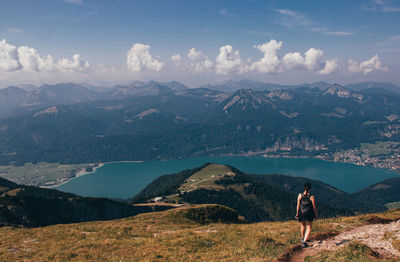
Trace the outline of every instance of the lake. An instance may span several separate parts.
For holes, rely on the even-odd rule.
[[[388,170],[370,167],[357,166],[352,164],[329,162],[321,160],[308,158],[266,158],[259,156],[254,156],[250,157],[203,157],[187,159],[160,161],[153,161],[137,163],[129,162],[124,162],[108,163],[98,169],[93,173],[76,178],[56,188],[63,191],[75,193],[84,196],[119,198],[129,198],[135,195],[148,184],[159,176],[166,174],[176,173],[183,170],[197,167],[207,163],[217,163],[230,165],[246,173],[257,174],[283,174],[293,176],[300,176],[322,181],[346,192],[351,193],[388,178],[398,176],[398,174]]]

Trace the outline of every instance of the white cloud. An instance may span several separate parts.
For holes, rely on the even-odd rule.
[[[43,57],[33,48],[32,48],[25,46],[21,46],[17,49],[18,53],[19,62],[22,66],[22,70],[27,71],[33,72],[34,71],[52,71],[56,68],[55,67],[53,59],[51,55],[47,55],[47,57]]]
[[[189,59],[194,61],[200,59],[200,58],[204,56],[203,55],[201,51],[196,51],[196,49],[195,48],[191,48],[188,53],[187,56]]]
[[[277,23],[284,26],[291,28],[297,26],[308,26],[314,23],[305,15],[301,13],[294,11],[286,9],[278,9],[275,11],[281,15],[280,19]]]
[[[338,62],[336,58],[330,60],[320,61],[323,55],[323,51],[319,49],[311,48],[303,54],[304,56],[297,52],[292,53],[288,53],[283,57],[282,62],[282,67],[286,69],[306,69],[311,71],[315,71],[319,73],[324,75],[329,74],[337,70],[338,66]]]
[[[376,0],[372,3],[368,5],[362,5],[361,8],[367,11],[380,12],[392,13],[393,12],[400,12],[400,7],[398,6],[391,6],[384,2],[386,1],[381,0]]]
[[[21,68],[18,58],[17,48],[14,46],[9,44],[3,39],[0,43],[0,69],[6,71],[15,71]]]
[[[293,29],[297,27],[302,27],[307,30],[313,32],[317,32],[328,35],[337,36],[350,36],[354,33],[347,31],[341,31],[331,30],[324,26],[317,23],[309,18],[305,14],[295,11],[287,9],[278,9],[274,12],[278,13],[279,19],[276,23],[277,24]]]
[[[195,72],[196,72],[200,73],[210,69],[213,67],[213,62],[211,60],[207,59],[194,63],[192,63],[190,64],[193,69],[194,67]]]
[[[140,72],[145,69],[156,71],[161,71],[164,66],[164,63],[163,63],[156,58],[154,58],[150,53],[150,49],[152,48],[148,45],[146,45],[139,43],[135,43],[132,47],[127,53],[127,67],[133,72]]]
[[[360,72],[361,72],[360,66],[359,66],[358,62],[355,61],[351,59],[349,60],[348,61],[348,65],[349,63],[348,70],[353,73]]]
[[[10,27],[6,28],[6,31],[10,33],[20,33],[24,32],[22,29],[13,27]]]
[[[231,11],[230,13],[227,8],[224,8],[220,10],[219,13],[224,16],[233,17],[234,17],[234,15]]]
[[[51,72],[55,71],[70,72],[84,72],[88,70],[90,66],[89,62],[85,61],[81,59],[79,54],[75,54],[72,59],[64,58],[55,63],[53,57],[50,55],[44,56],[40,55],[36,49],[26,46],[16,47],[7,43],[5,39],[0,42],[0,70],[12,72],[11,71],[41,72]]]
[[[225,74],[225,75],[231,72],[235,71],[242,72],[241,68],[242,62],[240,56],[239,51],[232,49],[234,48],[230,45],[227,45],[220,47],[219,51],[220,51],[216,58],[216,73],[219,74]]]
[[[116,72],[118,70],[114,67],[109,67],[101,63],[98,63],[93,66],[91,66],[91,71],[93,70],[95,72],[99,74],[112,74]]]
[[[175,62],[178,63],[182,62],[181,61],[181,57],[180,54],[176,54],[172,56],[171,57],[170,59]]]
[[[304,66],[304,57],[298,52],[293,52],[295,53],[290,52],[285,55],[282,60],[283,66],[288,69],[296,69],[303,68]]]
[[[89,70],[90,66],[89,62],[82,59],[81,59],[79,54],[76,54],[72,56],[72,60],[67,58],[64,58],[58,61],[57,65],[57,69],[63,72],[84,72]]]
[[[384,12],[400,12],[400,7],[383,7],[382,10]]]
[[[320,74],[325,75],[330,74],[337,70],[338,66],[338,62],[336,58],[335,59],[327,60],[326,59],[324,68],[317,72]]]
[[[188,57],[190,61],[188,66],[190,71],[190,69],[194,69],[194,71],[199,73],[202,72],[209,70],[213,67],[213,62],[205,55],[200,51],[196,51],[196,49],[195,48],[191,48],[188,53],[187,56]]]
[[[388,67],[383,66],[378,55],[377,54],[370,59],[359,63],[351,59],[347,62],[349,63],[348,70],[353,73],[361,72],[365,75],[375,71],[388,71]]]
[[[0,71],[13,72],[17,73],[7,73],[2,76],[30,76],[40,78],[50,76],[59,79],[67,79],[73,77],[81,79],[95,77],[99,78],[113,74],[115,78],[119,76],[128,78],[132,76],[131,72],[145,72],[139,76],[156,78],[164,77],[168,74],[180,74],[184,73],[192,77],[202,77],[206,75],[210,77],[222,77],[217,75],[241,74],[248,72],[253,72],[261,74],[272,73],[281,73],[288,74],[287,70],[300,70],[309,71],[315,74],[328,75],[338,70],[340,64],[337,58],[324,59],[324,53],[321,49],[309,48],[305,53],[294,50],[280,55],[279,53],[283,46],[283,42],[272,39],[268,42],[253,46],[262,54],[260,58],[252,59],[247,57],[242,59],[239,52],[230,45],[221,46],[214,62],[201,51],[191,47],[186,53],[177,53],[171,56],[168,63],[171,68],[158,74],[150,73],[146,75],[146,70],[160,72],[165,65],[158,56],[151,55],[151,46],[137,43],[126,53],[127,70],[118,70],[109,68],[104,65],[91,65],[78,54],[68,58],[56,59],[49,55],[42,54],[34,48],[25,45],[17,47],[9,44],[4,40],[0,41]],[[378,56],[377,54],[370,59],[359,62],[348,60],[348,68],[349,72],[367,74],[377,71],[388,71],[387,67],[383,66]],[[28,74],[24,72],[51,72],[47,74]],[[397,41],[400,37],[396,35],[391,37]]]
[[[276,40],[272,39],[267,43],[260,45],[253,46],[256,48],[264,54],[263,58],[251,64],[247,69],[249,71],[254,71],[262,73],[265,73],[276,72],[280,70],[280,60],[277,54],[277,51],[279,51],[282,45],[282,41],[278,42]]]
[[[352,32],[342,31],[325,31],[324,33],[328,35],[341,36],[350,36],[354,34]]]
[[[180,54],[174,54],[176,55],[172,55],[170,58],[174,65],[174,66],[179,68],[180,66],[181,68],[182,63],[182,59]]]
[[[308,70],[319,70],[323,67],[323,63],[320,61],[322,56],[323,56],[323,51],[319,49],[311,48],[306,52],[305,53],[305,65]]]
[[[83,5],[83,0],[64,0],[65,2],[75,4]]]

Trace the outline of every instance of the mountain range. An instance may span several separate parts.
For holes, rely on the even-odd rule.
[[[11,86],[0,90],[0,118],[4,118],[12,116],[19,112],[30,111],[40,108],[56,105],[66,105],[98,100],[121,99],[130,96],[136,96],[157,95],[170,90],[177,91],[186,91],[190,88],[176,81],[164,82],[148,81],[150,82],[134,81],[126,85],[118,85],[107,88],[100,88],[84,84],[70,83],[50,84],[46,84],[36,87],[31,85]],[[233,92],[239,89],[252,89],[257,91],[261,91],[285,89],[294,89],[302,87],[313,87],[321,89],[328,89],[332,84],[325,82],[318,82],[309,84],[289,85],[281,85],[248,80],[235,81],[230,80],[222,83],[204,85],[193,89],[202,90],[210,90],[228,93]],[[346,88],[353,91],[361,92],[370,89],[378,89],[385,90],[400,94],[400,87],[389,83],[373,82],[362,82],[343,86]]]
[[[133,82],[128,85],[117,86],[100,93],[86,86],[70,83],[43,86],[27,91],[17,87],[9,87],[0,91],[0,164],[19,164],[42,161],[70,163],[84,163],[102,161],[166,159],[207,155],[233,154],[238,155],[269,154],[312,155],[357,147],[362,143],[372,143],[378,141],[400,141],[400,88],[390,84],[369,82],[346,86],[322,82],[295,86],[280,86],[247,80],[191,89],[177,82]]]

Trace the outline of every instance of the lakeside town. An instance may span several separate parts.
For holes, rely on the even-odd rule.
[[[328,161],[350,163],[362,166],[370,166],[387,169],[394,170],[400,173],[400,142],[387,141],[389,142],[378,142],[374,144],[363,144],[358,148],[345,150],[341,150],[333,153],[325,153],[317,155],[316,158]]]

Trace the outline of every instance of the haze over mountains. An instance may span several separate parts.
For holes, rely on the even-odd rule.
[[[72,83],[46,84],[36,87],[31,85],[11,86],[0,90],[0,118],[4,118],[12,116],[19,112],[27,110],[33,110],[53,105],[65,105],[92,101],[103,100],[121,99],[130,96],[138,96],[157,95],[165,93],[169,91],[189,91],[188,87],[176,81],[166,82],[161,82],[151,81],[149,82],[135,81],[127,85],[118,85],[108,88],[99,88],[89,85]],[[233,92],[239,89],[252,89],[256,91],[260,91],[286,89],[295,89],[303,87],[313,87],[321,89],[326,89],[333,85],[326,82],[318,82],[309,84],[289,85],[281,85],[247,80],[235,81],[232,80],[212,85],[204,85],[191,90],[205,91],[206,90],[226,92]],[[400,94],[400,88],[395,85],[389,83],[367,82],[350,84],[343,87],[353,91],[361,92],[370,89],[378,89],[389,91]]]
[[[366,82],[347,87],[321,82],[309,85],[289,86],[275,86],[252,81],[228,82],[220,85],[190,89],[177,82],[160,83],[152,81],[147,83],[134,82],[126,86],[116,86],[106,92],[100,93],[81,85],[69,83],[43,86],[27,91],[17,87],[10,87],[0,91],[0,108],[2,118],[0,122],[0,144],[1,164],[43,161],[71,163],[102,161],[163,159],[204,155],[239,154],[247,155],[280,152],[289,152],[293,154],[312,154],[356,147],[361,143],[385,140],[400,141],[400,89],[390,84]],[[235,90],[230,92],[224,92],[219,90]]]

